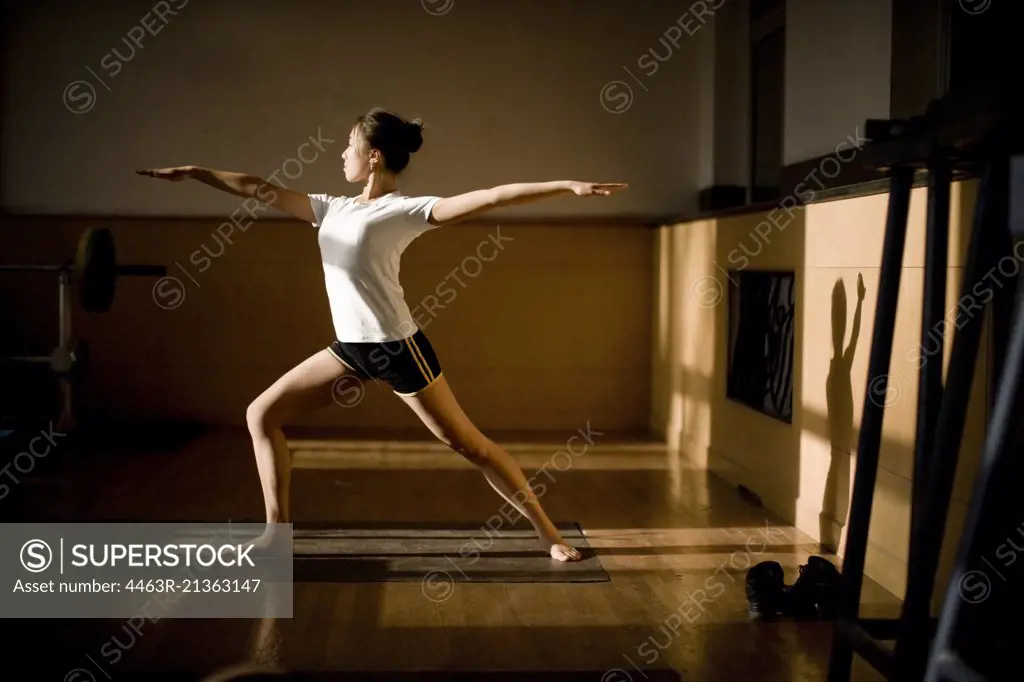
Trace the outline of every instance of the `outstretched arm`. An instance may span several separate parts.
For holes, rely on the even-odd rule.
[[[139,175],[174,181],[192,179],[224,192],[237,196],[253,198],[306,222],[311,222],[315,220],[309,197],[304,194],[282,187],[256,176],[244,173],[210,169],[197,166],[181,166],[161,169],[141,169],[136,171]]]
[[[854,356],[857,346],[861,324],[862,305],[866,292],[862,277],[859,273],[858,278],[858,298],[856,306],[849,344],[843,356],[845,361],[850,362]]]
[[[547,198],[568,194],[575,194],[579,196],[607,196],[617,190],[628,186],[623,183],[594,183],[571,181],[553,181],[538,183],[518,183],[502,185],[487,189],[473,191],[451,197],[442,198],[434,204],[429,221],[432,225],[440,225],[466,219],[501,207],[532,202]]]

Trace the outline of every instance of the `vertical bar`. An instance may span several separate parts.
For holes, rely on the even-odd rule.
[[[60,271],[59,278],[58,294],[59,302],[59,333],[58,348],[67,348],[70,343],[70,299],[69,294],[70,284],[68,271],[64,269]]]
[[[947,2],[937,2],[938,18],[938,33],[937,37],[938,51],[935,98],[940,99],[944,98],[949,94],[950,86],[951,13],[952,9]]]
[[[959,591],[961,579],[972,556],[976,554],[979,530],[984,528],[986,511],[995,511],[986,502],[992,489],[1004,478],[1012,457],[1020,457],[1020,451],[1013,452],[1013,420],[1020,419],[1020,414],[1014,411],[1023,399],[1021,377],[1024,372],[1024,295],[1018,295],[1003,369],[998,378],[996,398],[983,454],[966,518],[954,570],[948,583],[933,650],[933,655],[927,666],[926,682],[936,682],[942,678],[943,664],[949,657],[957,624],[966,606]],[[1011,605],[1007,612],[1016,608]]]
[[[914,171],[909,167],[895,167],[892,172],[886,229],[882,257],[880,281],[869,362],[869,373],[858,446],[855,477],[849,513],[850,519],[844,555],[839,612],[839,619],[856,621],[858,616],[873,497],[877,473],[889,365],[891,360],[895,319],[905,245],[909,205]],[[853,655],[852,643],[843,635],[843,628],[837,627],[834,631],[828,678],[829,682],[849,682]]]
[[[63,268],[59,275],[59,338],[58,347],[63,350],[70,350],[72,345],[72,322],[73,308],[71,294],[72,290],[70,272],[68,268]],[[61,397],[61,412],[58,421],[58,429],[65,431],[74,428],[74,420],[72,410],[72,383],[67,374],[59,377],[59,385]]]
[[[998,387],[995,377],[1001,376],[1005,353],[1009,342],[1010,326],[1012,322],[1014,298],[1017,292],[1018,286],[1016,277],[1004,279],[1005,273],[1000,270],[991,305],[991,337],[989,345],[989,376],[993,378],[989,383],[987,394],[988,414],[992,410]],[[1013,236],[1009,232],[998,235],[1002,242],[999,248],[1006,253],[1015,253]],[[1019,262],[1024,257],[1024,251],[1021,256],[1016,258]]]
[[[942,397],[945,330],[943,326],[948,259],[949,221],[951,172],[946,160],[936,159],[929,166],[925,266],[919,356],[920,369],[911,508],[911,528],[907,570],[906,594],[902,609],[900,632],[895,649],[895,669],[905,674],[916,668],[922,669],[926,661],[930,632],[929,628],[931,590],[918,589],[923,583],[917,581],[914,574],[918,571],[923,528],[927,521],[924,505],[928,483],[929,467]]]
[[[980,284],[991,275],[998,260],[999,234],[1007,229],[1006,212],[1008,205],[1006,188],[1008,164],[1004,159],[988,163],[982,177],[973,220],[971,242],[956,311],[956,323],[947,379],[938,421],[933,459],[930,464],[929,483],[926,491],[924,516],[927,521],[920,529],[920,542],[914,574],[914,589],[930,596],[933,591],[947,518],[949,503],[957,467],[984,320],[984,310],[976,307]],[[928,663],[910,660],[915,666],[911,670],[914,679],[920,679]],[[897,648],[904,644],[898,641]]]

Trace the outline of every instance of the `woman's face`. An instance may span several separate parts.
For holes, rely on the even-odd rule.
[[[347,147],[342,155],[346,180],[353,183],[364,182],[370,175],[370,155],[363,137],[355,128],[350,134]]]

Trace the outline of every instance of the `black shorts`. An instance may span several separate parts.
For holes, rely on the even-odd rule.
[[[401,395],[414,395],[435,382],[442,374],[440,364],[432,346],[422,330],[417,330],[415,334],[402,340],[383,342],[343,342],[335,340],[327,349],[337,359],[357,374],[361,379],[382,381],[390,385],[394,392]]]

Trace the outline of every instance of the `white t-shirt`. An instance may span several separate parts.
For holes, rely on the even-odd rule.
[[[379,342],[401,340],[415,333],[418,327],[407,306],[399,279],[399,266],[402,253],[414,239],[437,226],[427,222],[433,206],[441,196],[407,197],[396,190],[367,204],[359,203],[354,198],[319,194],[308,194],[315,219],[312,226],[317,227],[327,292],[337,339],[344,342]]]

